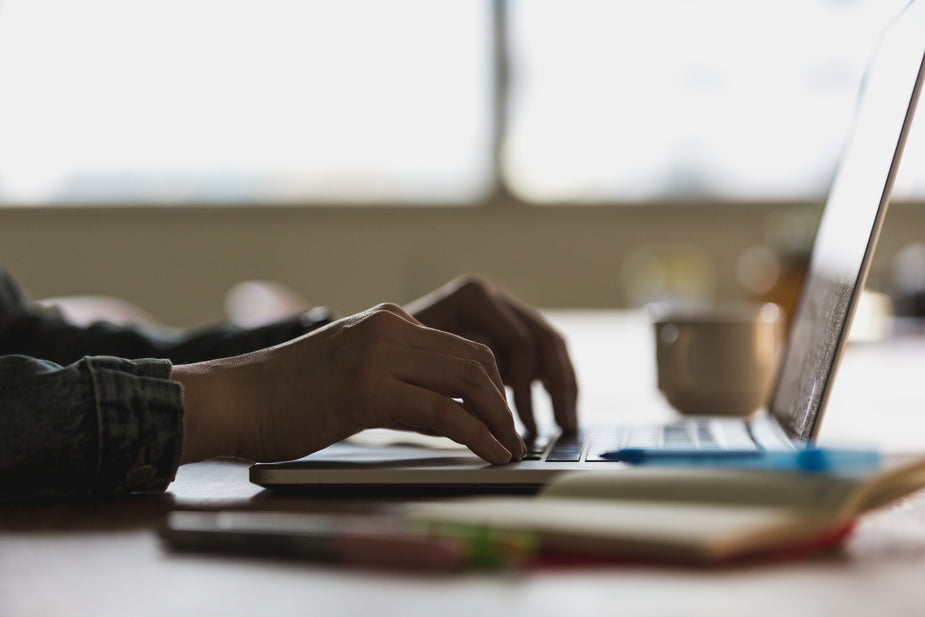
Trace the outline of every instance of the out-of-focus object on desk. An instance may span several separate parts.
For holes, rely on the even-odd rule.
[[[628,305],[639,307],[655,302],[682,300],[705,300],[712,296],[716,275],[715,266],[704,248],[695,245],[664,243],[642,246],[630,252],[621,264],[617,282]]]
[[[811,251],[822,210],[817,207],[791,208],[771,217],[765,233],[765,242],[745,250],[739,258],[737,266],[737,273],[740,284],[747,294],[756,301],[774,303],[782,308],[785,334],[795,312],[810,263]]]
[[[925,319],[925,242],[910,245],[904,248],[894,257],[891,270],[891,295],[896,314],[900,316]]]
[[[246,327],[257,327],[308,311],[312,306],[303,296],[290,287],[274,281],[262,280],[248,280],[237,283],[227,291],[224,302],[226,315],[235,324]]]
[[[155,317],[140,307],[123,299],[108,296],[90,295],[79,295],[48,298],[36,301],[42,306],[50,310],[57,311],[67,322],[81,326],[88,326],[95,322],[102,321],[122,325],[144,325],[153,326],[160,323]]]
[[[531,535],[520,531],[498,532],[482,527],[462,526],[414,526],[390,515],[330,515],[283,512],[243,512],[229,511],[211,512],[175,511],[170,513],[160,531],[161,538],[174,550],[214,554],[253,555],[287,558],[390,570],[457,571],[469,568],[509,568],[521,566],[531,554],[535,543]]]
[[[734,416],[747,417],[766,403],[775,375],[781,343],[781,311],[777,305],[769,303],[688,303],[671,302],[650,305],[649,310],[654,325],[658,387],[675,409],[686,414]]]

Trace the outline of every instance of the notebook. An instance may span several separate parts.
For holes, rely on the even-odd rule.
[[[485,496],[406,503],[396,509],[410,522],[436,529],[453,525],[504,533],[518,532],[533,534],[543,557],[569,556],[585,563],[594,557],[681,563],[722,563],[802,557],[835,546],[847,537],[861,517],[925,487],[925,458],[891,460],[878,471],[839,471],[823,473],[791,473],[774,470],[694,467],[683,469],[660,467],[641,468],[631,473],[604,470],[597,473],[561,474],[535,496]]]
[[[633,446],[637,437],[646,440],[647,446],[686,443],[727,448],[787,449],[806,445],[816,437],[856,305],[863,287],[923,82],[925,56],[925,2],[914,2],[889,26],[869,66],[854,123],[832,185],[814,243],[810,266],[785,347],[767,415],[753,420],[719,419],[686,420],[659,427],[583,427],[578,435],[540,440],[523,461],[500,466],[489,465],[471,453],[412,447],[373,447],[350,443],[337,444],[296,461],[252,465],[249,479],[260,486],[281,489],[437,489],[491,491],[535,491],[565,471],[629,468],[598,456],[604,450]]]

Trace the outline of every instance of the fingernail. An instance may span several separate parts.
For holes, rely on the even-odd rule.
[[[519,446],[519,453],[518,458],[521,458],[526,455],[527,451],[526,445],[524,441],[520,435],[515,433],[517,437],[518,442]]]

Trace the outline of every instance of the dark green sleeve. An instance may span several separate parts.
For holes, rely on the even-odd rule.
[[[19,355],[0,356],[0,501],[42,498],[57,499],[164,490],[175,475],[182,451],[183,431],[182,386],[170,380],[171,366],[168,361],[155,359],[127,360],[110,357],[87,357],[67,366]]]
[[[49,360],[59,364],[70,364],[87,355],[103,355],[124,358],[165,358],[176,364],[188,363],[236,355],[271,346],[290,340],[328,323],[333,319],[332,312],[319,306],[305,314],[257,328],[244,328],[228,324],[223,324],[182,332],[142,326],[123,326],[102,322],[86,326],[76,326],[67,322],[59,315],[32,302],[6,273],[0,268],[0,354],[18,354]]]

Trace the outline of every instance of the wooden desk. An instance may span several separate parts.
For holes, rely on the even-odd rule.
[[[922,614],[925,605],[925,493],[866,518],[840,553],[806,561],[731,569],[698,570],[672,567],[602,566],[501,575],[481,573],[444,576],[358,571],[312,564],[172,554],[162,549],[153,530],[171,508],[232,508],[301,510],[358,509],[368,502],[275,495],[247,483],[247,465],[227,460],[184,466],[167,494],[80,504],[34,504],[0,507],[0,616],[57,615],[119,616],[238,615],[394,615],[432,617],[507,615],[511,616],[616,615],[709,615],[740,613],[793,616]],[[854,347],[848,352],[823,434],[837,440],[852,437],[880,443],[889,449],[925,449],[925,370],[925,336]],[[563,313],[552,316],[569,337],[583,387],[582,412],[587,417],[651,418],[672,414],[654,392],[654,372],[648,329],[641,318],[604,313]],[[540,403],[538,413],[548,413],[548,406]]]

